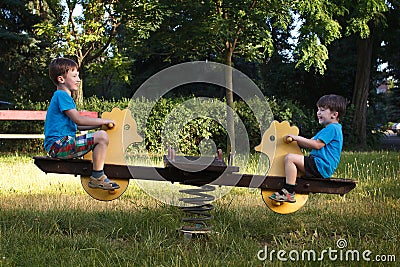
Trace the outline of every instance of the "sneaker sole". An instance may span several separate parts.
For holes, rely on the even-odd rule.
[[[274,198],[271,196],[268,198],[277,202],[286,202],[283,200],[279,200],[275,198]]]
[[[98,185],[94,185],[90,183],[88,183],[88,187],[92,189],[97,189],[108,190],[112,190],[119,189],[120,187],[119,185],[118,187],[106,188]]]
[[[274,201],[282,203],[283,202],[292,203],[296,203],[296,200],[292,201],[286,200],[279,200],[272,197],[269,197],[269,199],[274,200]]]

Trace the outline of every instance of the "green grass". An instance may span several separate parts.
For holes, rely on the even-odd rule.
[[[0,266],[281,266],[285,265],[300,266],[396,266],[400,260],[399,238],[400,226],[400,156],[398,152],[377,152],[359,153],[345,152],[335,176],[359,180],[358,186],[345,196],[313,194],[305,206],[294,214],[284,215],[273,213],[264,205],[259,191],[235,188],[229,194],[214,202],[213,233],[205,237],[188,240],[175,230],[185,224],[181,220],[185,215],[179,208],[163,204],[144,193],[133,181],[121,198],[110,202],[100,202],[89,197],[81,187],[79,178],[71,175],[43,174],[33,163],[32,157],[17,155],[0,155],[0,168],[2,176],[0,180]],[[345,250],[372,250],[371,259],[378,255],[395,255],[397,262],[379,262],[329,260],[327,254],[324,261],[295,261],[283,262],[278,260],[275,252],[274,261],[258,259],[257,253],[267,247],[268,252],[282,250],[287,252],[286,257],[291,250],[314,250],[319,253],[330,248],[338,250],[336,243],[340,239],[345,239],[348,245]]]

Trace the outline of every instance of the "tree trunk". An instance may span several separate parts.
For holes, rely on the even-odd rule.
[[[228,142],[228,150],[227,152],[230,157],[230,164],[233,164],[233,159],[236,151],[235,144],[235,139],[234,116],[234,101],[233,90],[232,69],[227,67],[225,73],[226,90],[227,112],[227,120]],[[232,60],[233,50],[229,42],[227,42],[227,49],[225,61],[226,65],[230,67],[232,66]]]
[[[76,56],[76,62],[77,62],[80,74],[81,81],[79,86],[78,91],[74,91],[71,95],[75,102],[79,111],[83,106],[83,67],[83,63],[82,65],[83,58],[78,56]]]
[[[367,102],[369,93],[370,77],[371,64],[373,41],[372,32],[369,37],[365,39],[359,39],[357,43],[357,66],[355,82],[353,95],[352,100],[355,107],[354,114],[353,123],[352,121],[353,135],[354,135],[356,144],[359,144],[359,148],[365,148],[367,143],[366,136],[366,130]]]
[[[80,88],[76,91],[73,91],[71,94],[77,106],[77,108],[78,110],[82,108],[83,106],[83,81],[82,78],[79,87]]]

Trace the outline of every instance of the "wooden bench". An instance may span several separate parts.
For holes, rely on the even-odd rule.
[[[0,121],[45,121],[47,111],[23,110],[0,110]],[[0,139],[44,139],[44,134],[0,134]],[[97,118],[99,113],[91,111],[80,111],[79,113],[84,116],[92,117]]]

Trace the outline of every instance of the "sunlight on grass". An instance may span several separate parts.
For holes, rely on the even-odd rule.
[[[259,189],[231,188],[228,194],[214,202],[212,226],[214,231],[210,236],[187,242],[176,230],[183,225],[182,218],[187,216],[178,208],[164,204],[148,195],[132,179],[127,190],[119,199],[108,202],[96,201],[86,194],[81,185],[79,177],[71,175],[45,174],[34,165],[31,157],[19,155],[0,155],[0,168],[3,174],[0,183],[0,266],[41,266],[45,265],[84,266],[239,266],[282,266],[282,262],[259,261],[257,252],[267,246],[272,250],[314,249],[320,251],[330,247],[335,248],[337,240],[346,239],[349,249],[370,250],[375,254],[396,255],[400,260],[400,251],[398,247],[400,227],[400,155],[396,152],[345,152],[334,176],[358,180],[357,187],[346,195],[311,194],[305,206],[294,214],[280,215],[272,212],[264,205]],[[248,160],[238,157],[236,163],[241,166],[240,172],[262,174],[269,167],[265,158],[260,165],[257,156]],[[131,159],[132,163],[144,166],[163,166],[162,157],[144,158]],[[317,266],[333,266],[337,265],[360,266],[366,262],[339,262],[322,261]],[[164,185],[154,182],[153,186],[162,194]],[[315,262],[297,262],[297,266],[314,266]],[[396,266],[395,262],[386,262],[384,266]]]
[[[15,194],[29,194],[52,193],[76,193],[80,187],[79,180],[71,175],[44,174],[43,172],[33,165],[33,159],[22,156],[20,157],[7,157],[0,161],[0,166],[2,173],[2,178],[0,181],[0,195]]]

